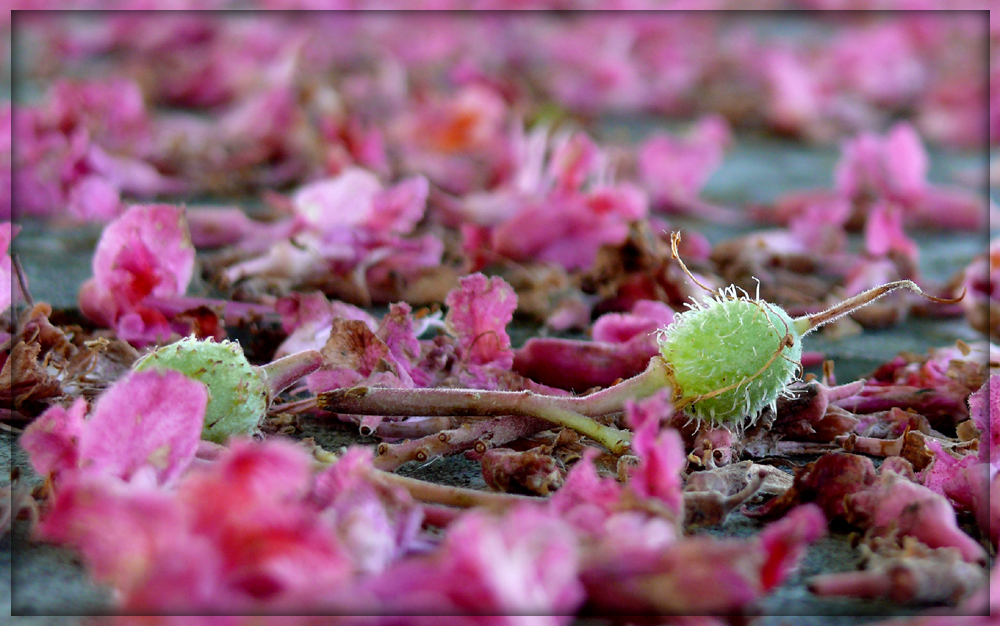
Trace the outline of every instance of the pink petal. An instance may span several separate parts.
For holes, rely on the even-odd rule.
[[[381,190],[381,185],[377,177],[369,171],[358,168],[348,168],[334,178],[315,182],[299,189],[292,198],[296,214],[306,223],[322,233],[333,229],[360,225],[372,218],[374,199]]]
[[[769,525],[760,535],[759,539],[766,556],[765,562],[761,570],[761,582],[764,590],[768,591],[786,580],[790,572],[804,554],[806,546],[814,542],[827,533],[826,519],[820,507],[814,504],[804,504],[793,509],[780,520]]]
[[[150,571],[158,566],[164,550],[184,544],[186,532],[183,511],[176,506],[167,492],[133,486],[93,474],[76,476],[60,487],[52,509],[44,518],[38,529],[42,538],[72,547],[80,551],[94,575],[103,582],[108,583],[126,594],[143,585]],[[212,552],[203,549],[197,557],[193,571],[211,575]]]
[[[465,351],[470,362],[479,365],[491,365],[501,368],[510,368],[513,362],[513,353],[506,326],[512,319],[517,305],[517,298],[512,288],[500,277],[489,278],[479,273],[460,278],[460,287],[450,292],[445,299],[449,310],[445,318],[446,328],[456,337]]]
[[[931,548],[951,546],[957,548],[965,561],[976,562],[986,559],[983,547],[960,529],[957,523],[955,511],[944,497],[892,471],[883,470],[878,481],[865,490],[846,496],[847,507],[866,526],[880,533],[898,531],[901,536],[912,536]]]
[[[168,297],[183,295],[193,274],[195,251],[188,236],[183,209],[169,205],[135,205],[106,227],[103,232],[92,261],[94,277],[81,294],[81,308],[95,321],[117,320],[121,315],[134,311],[146,296]]]
[[[28,454],[34,468],[41,475],[57,475],[75,470],[79,462],[79,442],[86,427],[85,416],[87,409],[87,401],[79,397],[68,410],[58,405],[51,407],[29,424],[19,440],[20,444]]]
[[[119,189],[102,176],[96,175],[88,175],[77,181],[70,191],[67,209],[70,214],[81,220],[105,222],[109,221],[117,215],[121,206]]]
[[[387,234],[392,233],[403,234],[410,233],[424,215],[430,185],[424,176],[417,176],[400,182],[389,188],[378,192],[372,199],[373,211],[365,226],[373,232]]]
[[[0,227],[0,262],[0,313],[7,311],[14,299],[14,286],[12,261],[9,252],[11,241],[20,229],[20,226],[16,226],[9,222],[1,222]]]
[[[596,451],[589,447],[584,453],[583,458],[574,465],[566,475],[563,486],[549,499],[548,506],[563,519],[576,528],[595,537],[599,537],[604,534],[606,522],[619,507],[622,498],[623,488],[614,478],[599,478],[592,459],[596,456]]]
[[[888,132],[883,143],[885,173],[889,183],[905,198],[914,198],[922,194],[926,186],[926,178],[929,167],[928,156],[915,129],[909,123],[899,123]]]
[[[641,461],[630,473],[629,486],[642,496],[656,498],[664,502],[679,516],[683,509],[683,483],[682,472],[688,463],[684,444],[678,432],[672,428],[661,430],[660,425],[675,413],[667,393],[662,392],[641,401],[627,401],[625,407],[626,418],[633,431],[632,449]]]
[[[979,459],[994,466],[1000,465],[1000,375],[993,375],[974,393],[968,399],[971,418],[981,433],[979,449]]]
[[[865,227],[865,234],[866,250],[872,255],[877,257],[886,255],[890,252],[897,252],[916,263],[919,254],[917,244],[903,232],[902,211],[897,205],[884,201],[880,201],[875,203],[868,217]]]
[[[674,311],[669,306],[661,302],[649,300],[639,300],[633,305],[631,313],[626,314],[618,313],[610,313],[603,315],[594,322],[592,329],[592,337],[594,341],[599,341],[617,343],[624,343],[639,335],[649,335],[659,328],[669,325],[673,321]]]
[[[174,371],[159,372],[151,371],[134,373],[114,384],[99,399],[80,439],[80,462],[83,471],[109,473],[128,481],[142,469],[151,466],[159,483],[166,484],[177,478],[193,460],[201,435],[208,395],[205,385]]]

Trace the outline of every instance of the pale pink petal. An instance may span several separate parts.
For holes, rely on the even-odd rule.
[[[315,182],[299,189],[291,199],[296,213],[302,220],[316,230],[323,232],[334,229],[361,225],[371,219],[374,211],[373,202],[376,196],[381,190],[381,185],[377,177],[369,171],[358,168],[348,168],[334,178]]]
[[[119,189],[105,178],[94,174],[82,177],[72,188],[69,194],[67,209],[70,214],[81,220],[107,222],[114,218],[118,213],[121,207]]]

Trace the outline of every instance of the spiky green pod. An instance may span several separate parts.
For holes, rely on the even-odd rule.
[[[269,405],[269,388],[258,369],[248,362],[239,344],[227,341],[218,342],[190,337],[157,349],[139,360],[133,368],[137,371],[155,368],[176,370],[206,385],[210,394],[201,438],[218,443],[224,443],[231,435],[252,434],[264,417]]]
[[[781,307],[737,292],[733,286],[717,295],[692,305],[691,310],[678,314],[671,325],[661,331],[659,339],[660,352],[668,367],[674,388],[674,401],[692,417],[707,423],[740,427],[748,420],[752,422],[765,407],[773,406],[778,397],[799,373],[802,350],[802,337],[793,320]]]

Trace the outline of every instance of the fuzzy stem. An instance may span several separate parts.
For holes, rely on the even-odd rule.
[[[378,425],[375,435],[383,439],[414,439],[436,434],[456,427],[456,421],[451,417],[438,416],[424,419],[407,420],[395,422],[384,421]]]
[[[953,299],[937,298],[926,293],[911,280],[899,280],[875,287],[854,296],[824,311],[817,313],[796,318],[793,322],[794,328],[802,337],[819,327],[850,313],[895,290],[905,288],[931,301],[944,304],[954,304],[962,300],[965,294]]]
[[[358,387],[334,390],[317,395],[317,406],[329,412],[349,414],[440,417],[476,415],[487,416],[520,415],[540,418],[552,423],[568,427],[600,443],[617,455],[628,451],[630,438],[629,433],[596,422],[589,418],[621,412],[626,400],[643,398],[671,387],[667,367],[662,358],[654,356],[645,371],[623,382],[596,393],[584,397],[540,395],[530,391],[500,391],[432,388],[422,389],[405,389]]]
[[[289,413],[294,415],[301,414],[316,408],[316,398],[314,396],[303,399],[280,404],[272,404],[269,409],[269,414],[285,413]]]
[[[345,388],[319,394],[317,398],[319,407],[331,412],[359,414],[369,411],[373,414],[401,416],[461,416],[472,415],[497,416],[519,412],[510,408],[527,395],[542,398],[550,406],[592,417],[604,416],[622,411],[626,400],[644,398],[671,386],[664,360],[657,356],[651,359],[648,368],[643,372],[614,386],[586,396],[554,396],[538,394],[528,391],[497,391],[443,388],[402,389],[362,387]]]
[[[318,370],[324,364],[324,358],[320,352],[315,350],[305,350],[281,358],[258,368],[258,372],[269,389],[269,398],[273,399],[279,393],[303,377]]]
[[[557,405],[553,400],[563,398],[536,394],[530,391],[497,391],[458,389],[404,389],[361,387],[355,387],[326,392],[318,396],[318,406],[328,412],[365,415],[442,416],[483,415],[488,416],[519,415],[540,418],[552,423],[570,428],[600,443],[617,455],[629,450],[630,433],[600,424],[589,417]]]
[[[502,418],[477,420],[450,430],[443,430],[396,444],[380,443],[376,449],[377,455],[372,463],[378,468],[384,470],[392,470],[410,461],[425,462],[436,457],[474,448],[479,452],[484,452],[491,446],[502,445],[511,441],[534,434],[551,426],[543,420],[521,416],[506,416]],[[382,436],[382,427],[378,432]]]
[[[378,470],[372,470],[369,474],[373,481],[387,486],[402,487],[415,499],[423,502],[446,505],[463,508],[481,507],[496,511],[504,511],[517,504],[528,502],[544,502],[542,498],[512,494],[489,492],[466,488],[443,485],[420,480]]]
[[[626,400],[639,400],[650,396],[664,389],[671,389],[672,385],[668,376],[666,362],[659,356],[654,356],[650,360],[646,370],[639,374],[610,387],[586,396],[578,396],[552,397],[554,405],[593,417],[608,415],[623,411]]]
[[[489,416],[520,415],[540,418],[552,423],[570,428],[600,443],[617,455],[628,450],[630,436],[627,432],[603,425],[582,414],[566,408],[559,400],[564,402],[570,398],[540,395],[530,391],[500,391],[432,388],[424,389],[403,389],[364,387],[355,387],[327,392],[317,395],[319,408],[336,413],[372,415],[433,416],[459,416],[476,415]]]

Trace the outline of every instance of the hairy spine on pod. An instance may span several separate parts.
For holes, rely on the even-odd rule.
[[[774,405],[789,383],[797,377],[801,369],[802,341],[793,321],[781,307],[753,297],[732,285],[699,302],[695,300],[688,311],[678,314],[671,325],[659,331],[659,347],[674,387],[674,402],[696,420],[714,424],[741,427],[748,418],[751,424],[765,407]]]

